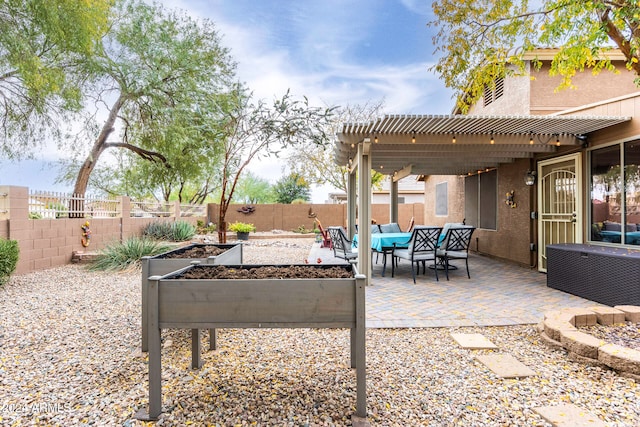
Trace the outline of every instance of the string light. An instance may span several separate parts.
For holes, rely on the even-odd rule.
[[[411,143],[412,141],[412,143],[416,143],[416,139],[415,130],[411,132],[413,133],[412,135]]]
[[[378,137],[376,134],[374,137],[374,143],[378,144],[377,143],[379,142]]]
[[[456,142],[456,137],[454,133],[452,139],[451,143],[452,142],[454,145]]]
[[[534,145],[534,142],[533,133],[531,133],[530,136],[529,144],[532,145]]]
[[[560,145],[559,135],[556,135],[556,146],[560,146],[561,144]]]
[[[491,145],[495,144],[495,140],[493,134],[491,134],[490,144],[493,144]]]

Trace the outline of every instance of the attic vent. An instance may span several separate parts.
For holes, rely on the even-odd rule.
[[[483,95],[483,102],[485,107],[495,101],[499,98],[503,96],[504,92],[504,78],[498,78],[494,80],[495,89],[494,87],[493,91],[490,86],[486,85],[484,86]]]
[[[503,96],[504,90],[504,78],[499,78],[495,80],[494,100],[496,100]]]

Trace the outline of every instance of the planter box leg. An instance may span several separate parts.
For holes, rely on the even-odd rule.
[[[213,328],[209,330],[209,335],[210,343],[209,350],[216,350],[217,348],[217,329]]]
[[[159,275],[149,281],[148,292],[149,302],[148,321],[148,339],[149,361],[148,369],[149,375],[149,410],[146,414],[143,409],[136,414],[136,418],[142,420],[157,420],[161,413],[162,402],[161,387],[161,332],[158,321],[158,283]]]
[[[356,324],[355,331],[356,363],[357,395],[356,415],[366,419],[367,415],[367,406],[366,399],[367,395],[366,378],[366,315],[365,294],[366,278],[361,275],[356,275],[356,305],[355,310]]]
[[[198,329],[191,329],[192,341],[192,369],[199,369],[201,366],[201,351],[200,330]]]

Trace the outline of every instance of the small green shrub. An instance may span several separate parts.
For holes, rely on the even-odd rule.
[[[255,232],[256,228],[253,224],[249,223],[245,223],[236,221],[236,222],[229,224],[228,229],[229,231],[241,233]]]
[[[202,220],[197,220],[197,233],[200,234],[211,234],[215,233],[217,228],[215,223],[209,222],[206,226],[204,221]]]
[[[88,267],[90,270],[101,271],[118,271],[136,268],[140,265],[140,259],[144,256],[153,256],[170,250],[174,246],[147,238],[132,237],[121,243],[117,242],[109,245],[101,250],[96,258]]]
[[[195,235],[197,230],[195,226],[185,221],[177,221],[172,224],[171,229],[171,240],[180,242],[181,241],[185,241],[191,239]]]
[[[7,282],[10,276],[15,270],[19,257],[19,249],[17,241],[13,240],[0,239],[0,286]]]
[[[142,231],[142,236],[157,240],[170,240],[171,233],[171,228],[172,224],[170,222],[162,221],[156,221],[150,223],[146,225]]]
[[[29,212],[28,219],[41,219],[43,218],[41,214],[37,212]]]
[[[156,240],[183,241],[191,239],[196,233],[196,227],[193,225],[185,221],[180,220],[175,222],[159,221],[150,223],[143,229],[142,233],[143,237],[147,237]]]
[[[300,225],[297,229],[293,230],[291,230],[295,233],[299,233],[304,234],[313,233],[314,231],[313,229],[309,229],[304,226],[306,225]]]

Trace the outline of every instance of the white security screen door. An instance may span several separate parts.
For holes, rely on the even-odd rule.
[[[539,179],[538,194],[539,211],[538,222],[538,261],[539,271],[546,272],[547,259],[546,254],[546,245],[560,243],[582,243],[582,210],[581,159],[580,154],[574,154],[545,161],[538,164],[538,175]]]

